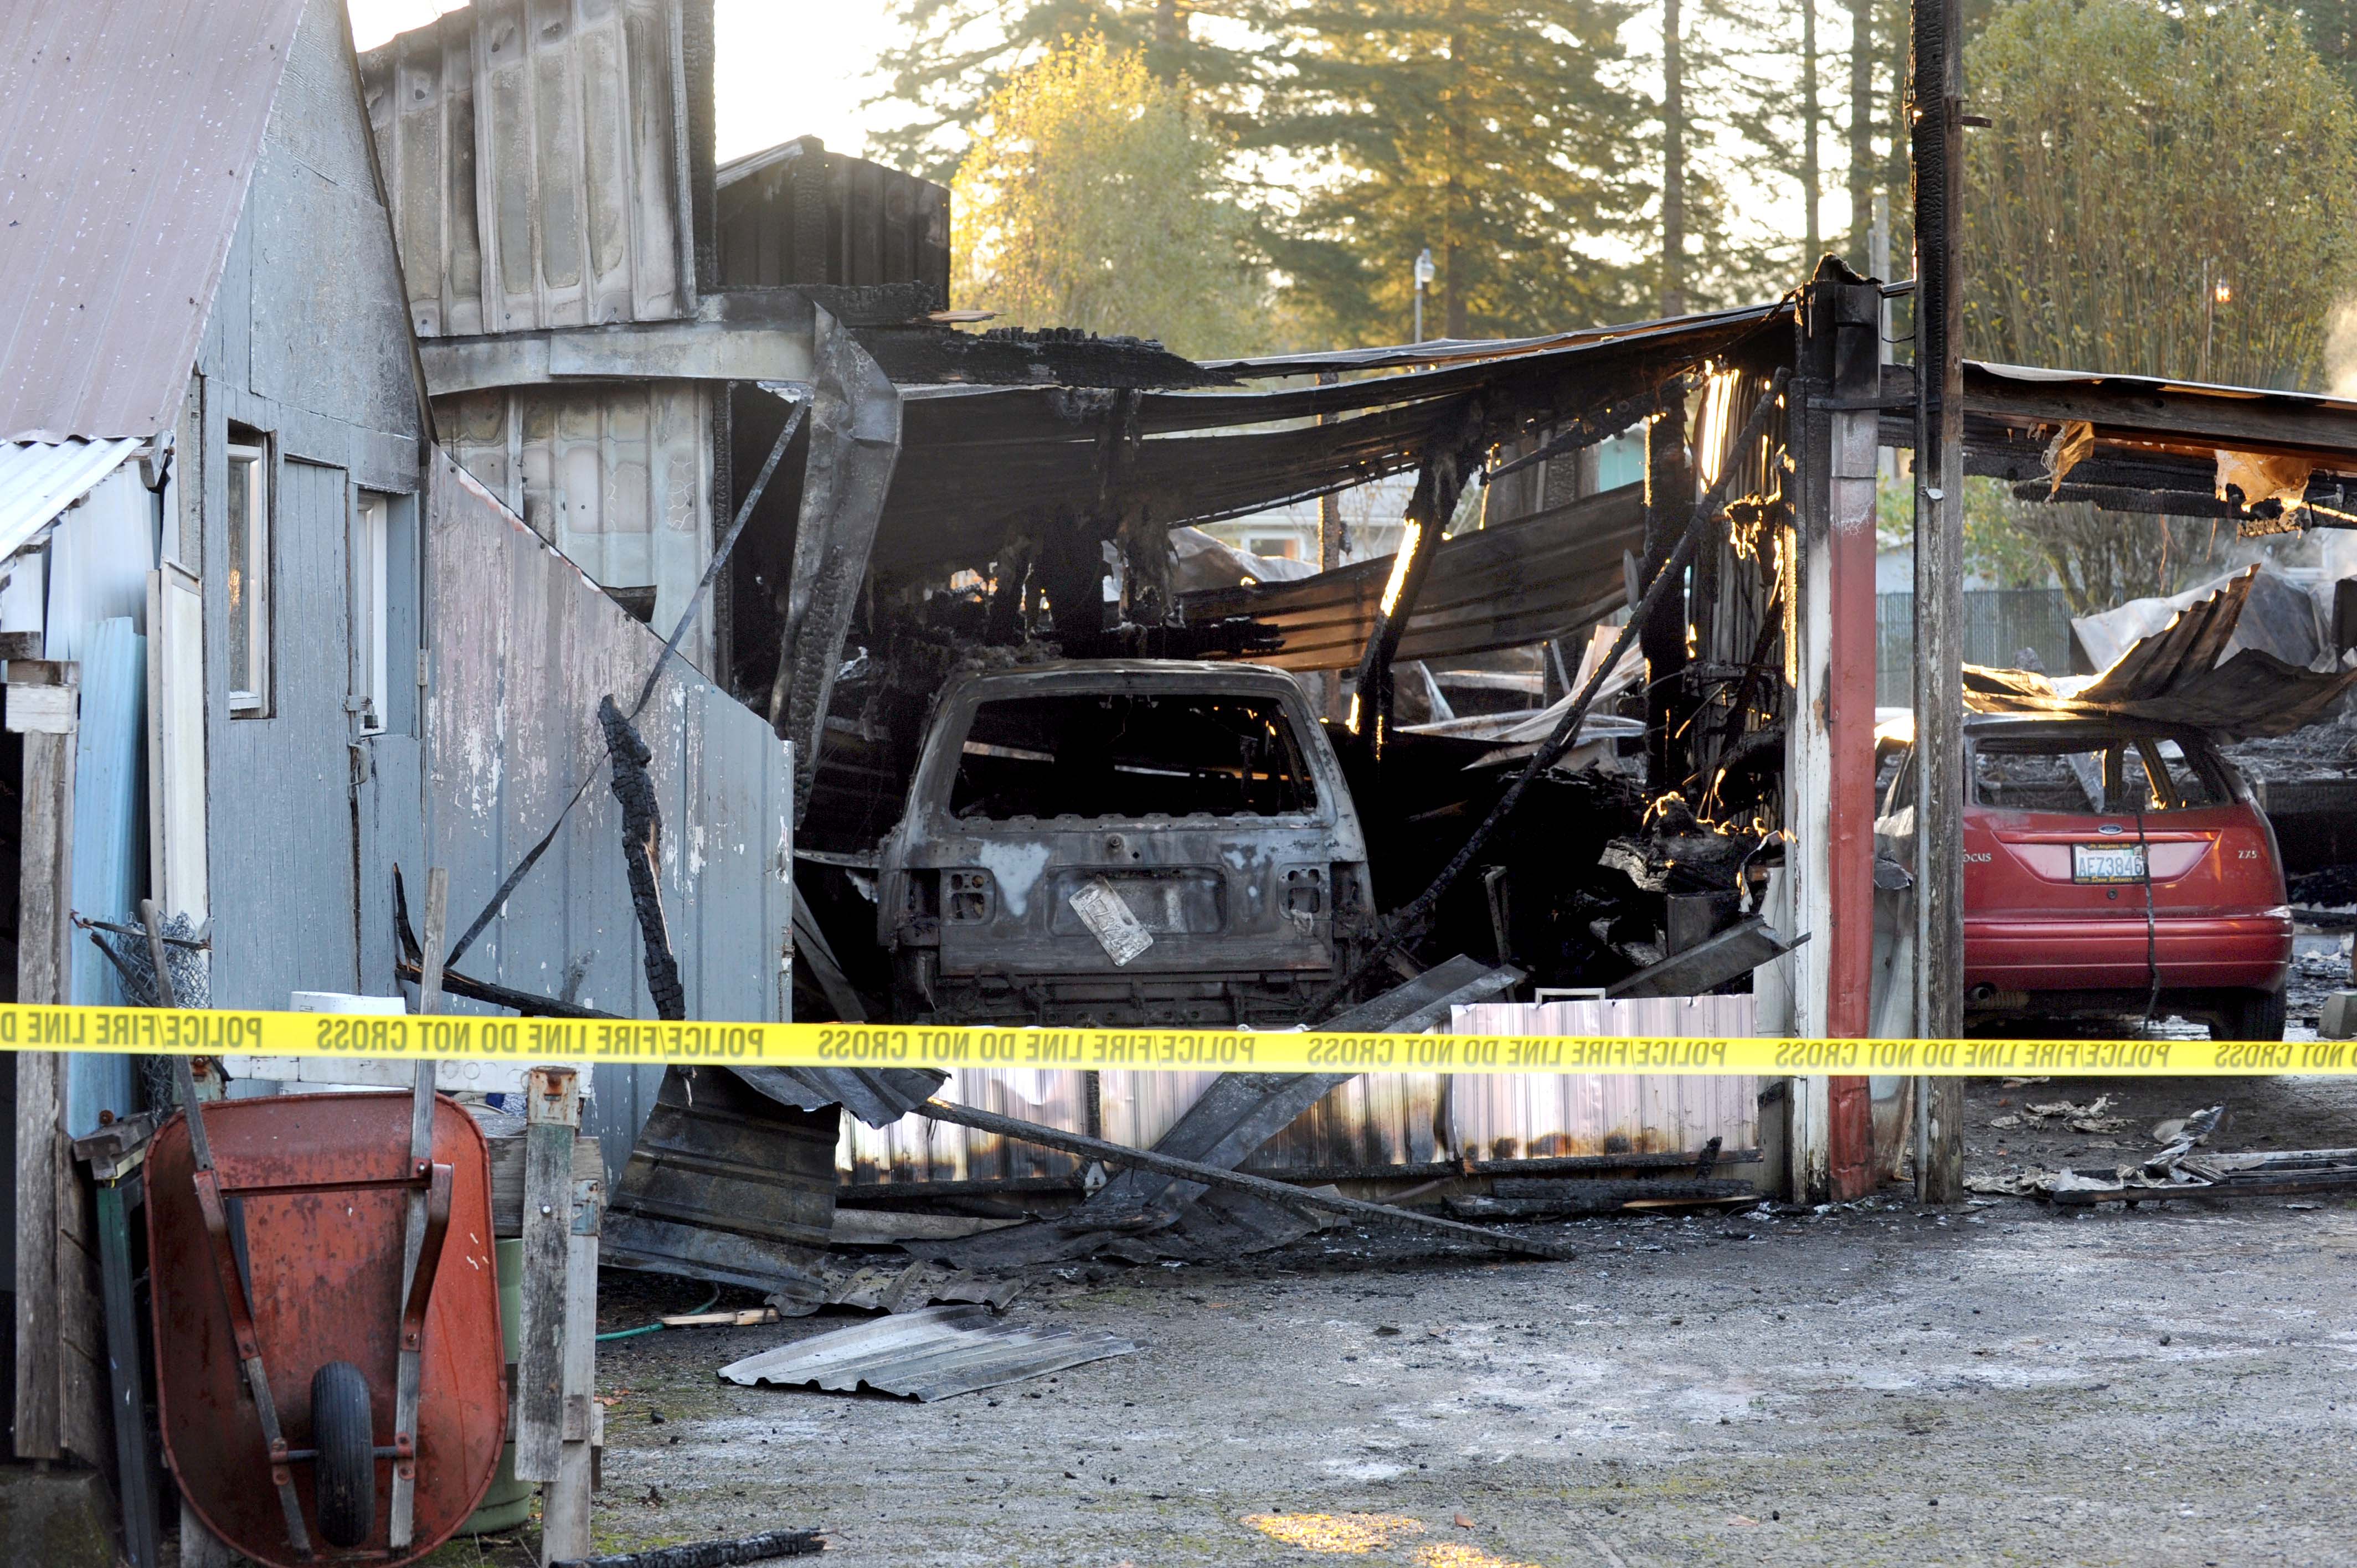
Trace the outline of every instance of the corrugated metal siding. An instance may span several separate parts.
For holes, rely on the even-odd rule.
[[[13,554],[61,513],[78,502],[123,466],[143,443],[131,437],[108,441],[0,442],[0,558]]]
[[[837,1155],[838,1174],[856,1184],[1013,1179],[1070,1176],[1079,1165],[1073,1156],[912,1114],[879,1130],[845,1116]],[[1014,1069],[953,1069],[936,1097],[1068,1132],[1089,1133],[1087,1073],[1071,1070]]]
[[[1452,537],[1439,545],[1399,647],[1402,660],[1467,655],[1570,633],[1626,603],[1623,555],[1643,544],[1642,487],[1630,486],[1543,513]],[[1279,650],[1250,654],[1254,660],[1295,670],[1354,668],[1366,645],[1395,557],[1385,555],[1292,581],[1188,593],[1179,601],[1190,622],[1250,614],[1283,634]]]
[[[462,335],[689,316],[695,294],[687,183],[682,0],[479,0],[471,6],[396,38],[362,58],[364,90],[396,216],[414,323],[422,336]]]
[[[1728,1149],[1757,1147],[1759,1078],[1747,1076],[1460,1074],[1452,1078],[1452,1114],[1464,1154],[1478,1159],[1544,1158],[1624,1152],[1686,1152],[1717,1135]],[[1641,1037],[1748,1036],[1753,1034],[1753,997],[1747,995],[1480,1004],[1453,1008],[1453,1034]]]
[[[591,769],[603,769],[604,748],[595,708],[606,693],[631,703],[662,640],[625,615],[572,563],[557,553],[439,452],[429,472],[427,509],[428,639],[434,671],[425,711],[425,783],[428,859],[450,867],[452,922],[462,929]],[[663,819],[662,899],[692,1018],[770,1020],[785,1016],[784,950],[790,917],[791,771],[785,747],[759,717],[690,671],[674,668],[640,721]],[[608,1011],[652,1017],[623,865],[617,804],[601,777],[460,967],[471,974],[554,996],[578,966],[577,1002]],[[599,1075],[598,1130],[614,1172],[652,1098],[652,1083]]]
[[[712,390],[693,381],[656,381],[576,388],[544,387],[464,394],[436,400],[436,421],[450,454],[495,496],[603,586],[657,588],[653,625],[666,636],[694,592],[709,557],[713,480]],[[710,669],[711,612],[708,605],[682,649],[698,668]]]
[[[1256,1171],[1358,1169],[1427,1164],[1461,1155],[1480,1159],[1543,1158],[1619,1152],[1685,1152],[1717,1135],[1727,1149],[1757,1146],[1759,1079],[1620,1075],[1365,1074],[1335,1089],[1263,1147],[1244,1166]],[[1076,1162],[1053,1153],[911,1115],[880,1131],[845,1120],[837,1170],[850,1183],[985,1180],[1070,1175]],[[1454,1009],[1454,1032],[1463,1034],[1738,1037],[1752,1033],[1752,999],[1747,995],[1473,1006]],[[1087,1073],[996,1069],[952,1073],[942,1097],[1067,1131],[1088,1132]],[[1099,1075],[1101,1137],[1148,1148],[1202,1095],[1217,1074],[1107,1071]]]
[[[168,425],[182,399],[305,0],[259,0],[230,8],[168,0],[79,0],[73,5],[16,4],[0,10],[0,438],[147,436]]]
[[[133,915],[145,879],[145,641],[133,619],[120,617],[82,628],[77,639],[81,676],[80,720],[77,743],[71,881],[73,908],[85,915],[117,919]],[[78,1138],[96,1130],[102,1110],[124,1116],[138,1109],[135,1061],[128,1057],[71,1052],[67,1058],[66,1132]],[[70,1001],[81,1004],[121,1006],[129,1004],[113,967],[85,937],[71,946]]]
[[[807,285],[862,285],[920,281],[931,287],[936,309],[948,307],[952,197],[949,188],[869,161],[825,151],[817,137],[806,137],[735,160],[718,168],[716,226],[722,283],[730,287]]]

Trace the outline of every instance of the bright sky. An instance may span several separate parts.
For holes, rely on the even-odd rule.
[[[716,155],[723,161],[805,134],[818,134],[831,149],[864,155],[869,126],[889,126],[898,117],[892,110],[863,111],[859,105],[881,85],[869,73],[892,30],[885,0],[715,0],[718,37]],[[347,0],[359,48],[367,49],[464,4],[466,0]],[[1747,192],[1739,206],[1756,227],[1795,237],[1801,229],[1801,204],[1790,180],[1778,179]],[[1821,213],[1832,243],[1848,217],[1839,166],[1838,128],[1824,131],[1827,174]],[[1835,76],[1846,65],[1846,34],[1835,24],[1826,28],[1828,106]],[[1625,41],[1635,57],[1650,58],[1658,45],[1642,14],[1631,24]],[[1635,84],[1648,94],[1656,89],[1650,79]]]
[[[829,147],[856,155],[865,151],[866,118],[857,105],[877,89],[868,74],[889,30],[883,0],[716,0],[717,55],[717,156],[722,161],[804,134],[819,134]],[[359,48],[365,50],[462,5],[465,0],[347,0]]]

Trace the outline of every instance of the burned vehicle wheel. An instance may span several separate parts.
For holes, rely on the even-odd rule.
[[[2287,993],[2281,990],[2267,992],[2251,992],[2233,994],[2221,1006],[2211,1026],[2212,1038],[2236,1041],[2279,1041],[2284,1038],[2287,1021]]]

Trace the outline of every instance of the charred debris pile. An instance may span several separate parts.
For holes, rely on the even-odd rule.
[[[1517,968],[1534,987],[1608,989],[1753,915],[1781,850],[1783,550],[1779,400],[1766,395],[1791,317],[1756,309],[1605,338],[1440,347],[1396,366],[1352,354],[1211,367],[1241,388],[902,388],[901,448],[864,576],[851,600],[796,828],[797,887],[825,956],[797,967],[797,1016],[942,1017],[894,966],[877,846],[902,818],[942,693],[963,674],[1103,662],[1268,663],[1293,672],[1340,768],[1364,840],[1376,917],[1344,991],[1297,986],[1295,1022],[1330,1012],[1460,952]],[[1400,552],[1299,577],[1181,588],[1169,532],[1393,475],[1413,477]],[[791,609],[779,585],[805,560],[806,505],[791,526],[755,531],[732,565],[738,695],[783,717],[770,695]],[[1583,453],[1625,433],[1649,452],[1646,482],[1601,488]],[[782,417],[737,428],[739,470],[754,466]],[[1072,1003],[1037,1022],[1146,1021]],[[1462,717],[1446,709],[1435,671],[1470,695]],[[1584,684],[1593,696],[1566,736],[1553,736]],[[1690,989],[1749,988],[1741,967]],[[1635,628],[1613,624],[1658,579]]]

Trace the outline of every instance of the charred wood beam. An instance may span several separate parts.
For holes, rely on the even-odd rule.
[[[2281,516],[2281,505],[2271,500],[2247,511],[2234,501],[2218,499],[2213,491],[2155,490],[2108,486],[2066,483],[2056,489],[2045,482],[2035,480],[2012,486],[2011,493],[2017,499],[2056,504],[2087,502],[2105,510],[2186,517],[2202,517],[2227,520],[2272,520]]]
[[[1403,635],[1442,538],[1454,502],[1445,509],[1436,501],[1441,487],[1437,463],[1426,461],[1406,511],[1406,535],[1398,550],[1355,675],[1347,726],[1352,734],[1372,734],[1378,752],[1385,737],[1394,707],[1393,666]]]
[[[1573,1256],[1571,1250],[1381,1204],[1308,1191],[1277,1181],[1047,1127],[970,1107],[935,1100],[913,1108],[916,1114],[1128,1168],[1135,1168],[1247,1193],[1295,1211],[1308,1210],[1343,1214],[1365,1223],[1386,1223],[1448,1234],[1491,1250],[1514,1254],[1561,1260]]]
[[[1674,376],[1661,387],[1589,413],[1576,415],[1557,436],[1528,453],[1483,472],[1480,478],[1484,485],[1555,457],[1595,446],[1621,434],[1663,407],[1682,406],[1688,386],[1685,376]]]
[[[1426,889],[1391,917],[1382,938],[1370,944],[1351,970],[1333,982],[1305,1009],[1304,1021],[1313,1024],[1323,1017],[1368,973],[1423,930],[1442,898],[1517,807],[1534,781],[1570,748],[1602,683],[1627,651],[1640,626],[1675,574],[1682,572],[1727,502],[1727,494],[1738,467],[1729,464],[1694,508],[1684,532],[1662,571],[1654,575],[1631,610],[1631,620],[1545,740],[1534,754],[1480,824]],[[1792,372],[1780,367],[1768,392],[1755,405],[1729,450],[1746,450],[1765,434],[1770,417],[1780,405]]]
[[[557,1560],[550,1568],[721,1568],[788,1557],[821,1554],[826,1548],[825,1536],[817,1530],[791,1531],[773,1531],[740,1539],[664,1547],[614,1555]]]
[[[811,437],[786,601],[785,626],[768,711],[772,726],[793,746],[796,824],[807,810],[841,652],[863,582],[901,448],[901,400],[880,367],[832,317],[819,312]]]
[[[521,1015],[592,1019],[613,1019],[622,1016],[474,978],[445,967],[440,972],[444,993],[511,1009]],[[422,947],[410,919],[403,876],[396,865],[393,876],[394,928],[402,950],[394,964],[394,980],[423,983]]]
[[[897,384],[1062,385],[1075,387],[1145,390],[1237,385],[1235,377],[1206,369],[1150,340],[1122,337],[1103,338],[1067,328],[1028,332],[1003,328],[978,334],[946,328],[876,327],[857,330],[858,342]]]
[[[1371,732],[1379,753],[1388,729],[1393,709],[1392,667],[1433,561],[1444,539],[1469,472],[1478,463],[1485,441],[1483,410],[1478,402],[1468,404],[1458,434],[1446,446],[1428,451],[1406,511],[1406,534],[1395,556],[1357,673],[1348,725],[1353,735]]]
[[[1277,653],[1284,648],[1284,632],[1249,617],[1232,617],[1202,623],[1142,625],[1127,623],[1098,632],[1066,635],[1059,631],[1056,639],[1065,657],[1092,659],[1154,659],[1193,660],[1211,657],[1240,658]]]
[[[678,1022],[685,1018],[685,999],[662,905],[659,881],[661,823],[660,807],[648,767],[653,754],[609,694],[600,703],[599,717],[611,763],[610,787],[622,810],[621,835],[625,866],[644,950],[645,979],[659,1018]]]
[[[455,971],[443,971],[443,988],[446,993],[510,1009],[522,1016],[595,1020],[621,1019],[623,1015],[565,1002],[489,982],[479,981]],[[404,957],[395,961],[396,979],[422,984],[423,969],[414,957]]]
[[[1686,777],[1692,746],[1685,729],[1695,703],[1679,678],[1688,660],[1688,599],[1682,574],[1657,598],[1641,628],[1639,644],[1646,663],[1645,715],[1649,788],[1657,794]],[[1661,571],[1685,529],[1695,487],[1687,446],[1684,403],[1667,401],[1647,427],[1646,532],[1642,580],[1650,581]]]

